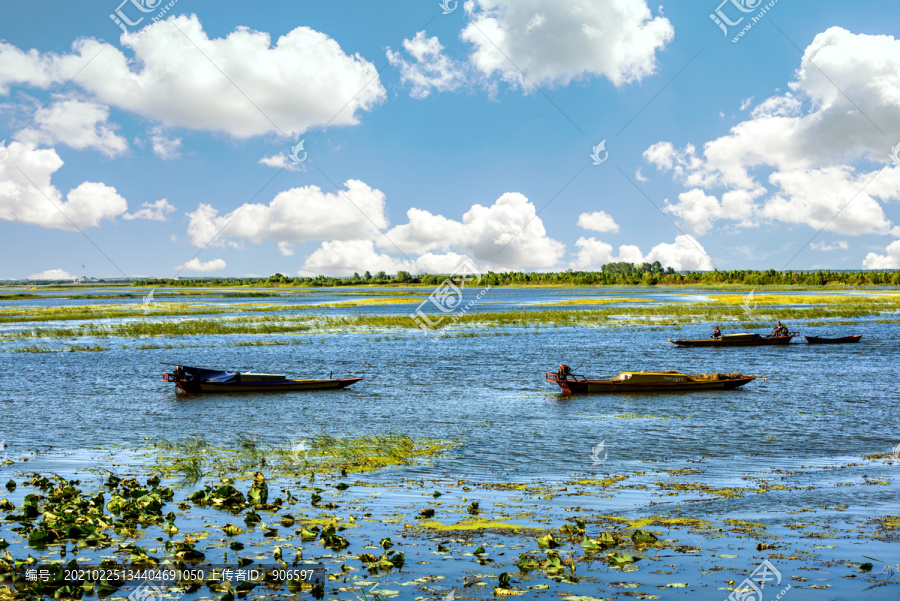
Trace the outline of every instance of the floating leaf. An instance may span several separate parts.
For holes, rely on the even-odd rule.
[[[421,519],[425,519],[433,517],[435,514],[435,512],[433,508],[427,508],[420,511],[419,518]]]
[[[390,562],[398,569],[402,568],[405,563],[405,555],[401,551],[390,556]]]
[[[524,571],[533,570],[540,568],[540,564],[538,560],[526,554],[522,553],[519,557],[517,564],[517,567]]]
[[[256,472],[254,481],[248,494],[249,501],[255,505],[266,504],[268,497],[268,486],[265,481],[265,477],[260,472]]]
[[[476,500],[476,502],[472,502],[467,509],[468,513],[472,514],[473,515],[478,515],[479,513],[479,504]]]
[[[552,533],[538,539],[538,544],[539,548],[546,549],[552,549],[560,546],[560,543],[554,539]]]
[[[285,583],[287,590],[296,596],[303,592],[303,586],[305,583],[305,581],[300,579],[290,578]]]
[[[582,547],[585,553],[594,553],[600,551],[604,548],[597,540],[591,539],[585,536],[582,542]]]
[[[607,554],[606,559],[610,564],[617,565],[623,565],[629,563],[633,563],[639,561],[643,557],[624,554],[614,553]]]
[[[560,531],[565,534],[572,535],[584,534],[585,530],[583,527],[578,525],[578,523],[574,524],[567,523],[560,527]]]
[[[631,537],[632,541],[636,544],[652,544],[658,542],[658,539],[653,533],[638,529],[634,531]]]
[[[496,587],[493,592],[495,596],[500,597],[514,596],[523,595],[524,591],[517,590],[511,589],[505,589],[500,587]]]
[[[381,539],[380,544],[381,545],[383,549],[387,550],[394,546],[391,540],[391,539],[386,537],[386,538]]]
[[[233,524],[229,523],[222,528],[226,535],[230,536],[234,536],[243,533],[244,531],[243,529]]]

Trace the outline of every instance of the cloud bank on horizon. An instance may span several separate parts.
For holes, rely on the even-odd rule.
[[[647,203],[637,210],[582,183],[570,199],[579,209],[558,212],[554,194],[538,191],[541,174],[482,176],[463,192],[435,193],[460,179],[458,166],[472,150],[499,164],[535,153],[533,146],[512,144],[492,152],[490,137],[460,142],[451,127],[420,132],[415,116],[433,111],[448,120],[455,104],[464,103],[473,128],[488,130],[506,105],[522,121],[537,102],[549,102],[570,121],[590,121],[598,93],[610,111],[618,98],[646,89],[652,101],[689,65],[669,59],[680,30],[709,25],[651,10],[645,0],[555,3],[545,0],[467,0],[453,22],[433,20],[428,28],[366,45],[346,37],[340,22],[319,19],[315,29],[299,18],[278,36],[211,14],[200,1],[194,14],[178,14],[118,37],[118,46],[88,34],[44,50],[0,39],[0,113],[12,133],[0,145],[0,223],[10,240],[48,230],[57,236],[25,272],[68,276],[73,267],[51,257],[78,235],[107,239],[125,254],[149,231],[165,256],[141,263],[140,272],[218,273],[227,269],[259,272],[259,261],[303,275],[346,275],[365,271],[451,273],[466,257],[491,270],[597,270],[606,262],[659,262],[680,271],[735,267],[736,237],[752,232],[774,244],[779,232],[793,231],[817,257],[840,257],[864,269],[900,269],[900,40],[889,34],[858,33],[833,24],[814,35],[773,93],[742,98],[738,120],[704,142],[689,123],[660,132],[636,122],[634,138],[644,144],[625,166],[640,186],[653,186],[666,219]],[[394,182],[357,157],[355,147],[396,153]],[[226,194],[175,197],[165,180],[196,189],[221,184]],[[320,155],[305,163],[287,151],[305,139],[321,142]],[[236,183],[252,177],[259,181],[253,200],[227,194],[229,177]],[[416,174],[426,169],[430,152],[446,161],[445,181]],[[150,161],[158,174],[132,186],[128,177]],[[421,136],[421,146],[392,147],[390,135]],[[223,167],[245,150],[256,154],[237,173]],[[581,155],[598,141],[575,136],[573,146]],[[609,169],[587,163],[570,168]]]

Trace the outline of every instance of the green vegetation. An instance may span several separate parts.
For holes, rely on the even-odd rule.
[[[54,348],[47,345],[35,345],[22,346],[14,349],[11,352],[22,353],[48,353],[86,351],[91,352],[107,351],[109,348],[96,345],[73,345],[61,348]]]
[[[292,312],[314,310],[421,302],[421,298],[405,296],[393,296],[386,298],[359,299],[329,303],[312,304],[238,303],[220,303],[208,302],[208,304],[153,301],[146,311],[141,303],[118,305],[90,305],[55,307],[41,307],[37,306],[6,308],[0,316],[0,323],[63,321],[82,321],[102,319],[115,319],[139,317],[167,317],[185,315],[205,315]]]
[[[184,481],[195,482],[206,476],[244,473],[263,468],[276,475],[312,475],[316,473],[349,472],[364,472],[391,466],[412,464],[417,461],[433,458],[455,447],[456,443],[450,441],[415,438],[402,434],[367,435],[351,438],[338,438],[320,434],[304,442],[293,444],[287,440],[264,441],[238,433],[230,444],[214,445],[201,436],[192,436],[175,442],[164,440],[155,443],[155,448],[159,451],[155,471],[166,476],[180,476]]]
[[[554,285],[585,286],[612,286],[665,285],[686,286],[709,285],[778,286],[863,286],[900,285],[900,271],[817,271],[813,272],[740,270],[678,273],[656,262],[652,264],[611,263],[603,266],[599,272],[577,271],[569,270],[555,273],[489,272],[482,276],[480,285],[500,286],[521,285],[531,286]],[[441,274],[414,275],[400,270],[394,277],[381,271],[373,277],[368,271],[362,277],[357,273],[350,277],[288,277],[278,273],[267,278],[161,279],[137,280],[134,285],[151,287],[220,286],[332,287],[370,285],[437,285],[450,276]]]
[[[566,308],[469,313],[454,315],[455,327],[467,328],[595,326],[613,327],[654,325],[674,327],[702,323],[734,324],[746,329],[769,327],[774,320],[826,324],[830,321],[889,315],[900,311],[900,294],[873,292],[865,295],[840,295],[773,293],[757,295],[748,313],[743,294],[726,294],[694,302],[658,302],[653,299],[585,309],[566,304]],[[278,315],[188,319],[177,321],[148,319],[114,323],[98,321],[62,328],[37,328],[9,332],[0,338],[7,340],[127,337],[131,338],[218,335],[289,335],[336,332],[359,332],[398,329],[418,331],[416,324],[405,314],[321,315],[308,312],[300,315]],[[289,340],[264,340],[237,343],[249,346],[300,344]],[[455,329],[450,330],[455,335],[466,334]]]

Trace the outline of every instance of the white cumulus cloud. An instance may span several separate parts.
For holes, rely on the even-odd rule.
[[[295,188],[279,193],[268,205],[248,203],[224,215],[219,215],[218,210],[202,202],[195,211],[188,213],[188,232],[190,243],[201,248],[214,239],[213,245],[234,244],[244,240],[259,244],[267,242],[281,242],[300,243],[312,240],[357,240],[372,237],[388,225],[385,215],[385,197],[383,193],[358,180],[348,180],[341,191],[327,193],[317,186]]]
[[[275,154],[277,155],[266,156],[259,159],[258,164],[260,164],[279,169],[286,169],[292,171],[299,171],[303,170],[302,163],[299,164],[291,160],[284,154]]]
[[[670,267],[676,271],[695,270],[705,271],[713,268],[712,262],[703,248],[696,239],[688,235],[678,235],[673,243],[660,243],[653,247],[645,257],[639,247],[634,245],[620,245],[617,255],[613,253],[613,246],[598,239],[581,237],[575,243],[579,249],[576,258],[572,263],[572,268],[580,270],[598,270],[606,263],[624,262],[636,264],[659,262],[666,268]]]
[[[173,17],[148,26],[138,34],[123,34],[120,42],[134,54],[129,58],[116,46],[87,37],[74,41],[71,54],[25,52],[7,42],[0,42],[0,94],[7,94],[12,84],[48,89],[70,81],[98,102],[137,114],[167,126],[221,132],[242,138],[273,133],[294,136],[316,126],[357,124],[360,112],[370,110],[386,97],[375,66],[357,54],[347,55],[336,41],[325,34],[305,26],[295,28],[273,42],[269,34],[241,26],[222,38],[210,38],[196,15]]]
[[[180,157],[180,151],[182,144],[182,138],[169,137],[160,129],[156,129],[151,132],[151,143],[153,152],[160,158],[164,160],[172,160]]]
[[[704,193],[700,188],[695,188],[680,194],[678,203],[670,203],[666,201],[664,211],[676,215],[681,225],[696,235],[702,235],[708,233],[713,227],[714,222],[720,219],[726,219],[739,222],[739,226],[754,226],[754,198],[760,194],[762,190],[756,189],[749,191],[740,189],[727,191],[723,194],[721,203],[715,196]]]
[[[62,269],[50,269],[42,272],[29,275],[24,279],[35,280],[70,280],[77,279],[75,276]]]
[[[615,221],[612,216],[603,211],[595,211],[597,212],[585,213],[580,214],[577,223],[578,226],[584,229],[599,232],[610,232],[614,233],[619,231],[619,226]]]
[[[61,143],[77,150],[94,149],[109,157],[115,157],[127,151],[128,145],[124,138],[115,133],[115,127],[109,123],[109,107],[93,102],[88,102],[71,98],[57,100],[38,112],[31,123],[15,136],[17,140],[26,144],[50,146]]]
[[[38,149],[29,143],[12,142],[7,146],[8,160],[0,163],[0,220],[41,226],[46,228],[70,230],[83,229],[98,226],[102,220],[115,218],[127,211],[127,202],[113,187],[97,182],[85,182],[69,191],[64,200],[63,195],[51,182],[52,175],[62,167],[63,162],[54,149]]]
[[[126,213],[121,216],[126,220],[143,219],[157,221],[166,221],[168,213],[174,212],[177,209],[165,199],[162,199],[152,203],[142,203],[142,208],[134,213]]]
[[[824,242],[814,242],[810,244],[810,247],[815,250],[825,251],[840,250],[846,250],[850,247],[847,241],[841,240],[831,244]]]
[[[443,47],[436,36],[428,38],[425,31],[419,31],[413,39],[405,39],[403,43],[404,50],[413,58],[414,62],[407,61],[400,52],[393,52],[389,47],[386,52],[389,63],[400,70],[401,83],[411,88],[410,94],[413,98],[422,99],[430,95],[432,91],[442,92],[456,90],[466,83],[466,65],[453,60],[443,53]]]
[[[389,241],[381,238],[376,241],[380,247],[389,248],[392,242],[405,252],[418,254],[434,250],[446,251],[454,248],[477,261],[498,269],[547,268],[555,266],[566,250],[563,244],[547,236],[542,220],[537,216],[535,206],[521,193],[505,193],[488,207],[478,204],[473,205],[458,221],[420,209],[410,209],[407,213],[408,223],[394,227],[386,233]]]
[[[195,257],[183,264],[175,267],[176,270],[182,271],[209,272],[223,270],[226,266],[226,262],[222,259],[214,259],[204,262]]]
[[[373,231],[365,237],[326,240],[307,260],[301,273],[346,274],[368,270],[394,272],[404,270],[413,273],[453,273],[467,257],[483,268],[497,271],[550,268],[556,266],[565,252],[565,245],[549,237],[532,203],[520,193],[505,193],[490,206],[472,205],[460,221],[413,207],[407,211],[407,222],[387,230],[386,235]]]
[[[461,34],[462,40],[472,45],[471,63],[486,77],[496,76],[512,85],[530,89],[532,84],[568,85],[571,81],[596,76],[605,77],[618,86],[633,81],[639,81],[655,71],[657,54],[675,36],[672,24],[662,16],[653,16],[645,0],[620,0],[605,2],[590,0],[572,0],[565,2],[550,0],[471,0],[464,5],[470,21]]]
[[[886,254],[882,255],[875,253],[868,253],[861,266],[865,269],[900,269],[900,240],[895,240],[886,247]]]
[[[804,225],[850,235],[898,233],[882,207],[882,202],[900,199],[900,168],[872,169],[871,161],[888,165],[890,146],[883,133],[900,119],[900,40],[888,35],[855,34],[835,26],[817,35],[807,48],[793,79],[787,83],[791,91],[762,100],[750,113],[750,118],[735,125],[728,134],[705,143],[700,152],[690,143],[679,149],[669,142],[659,142],[647,148],[643,158],[661,170],[670,172],[689,189],[666,208],[696,235],[708,232],[716,220],[728,220],[744,227],[770,221]],[[749,108],[750,99],[742,103],[742,109]]]
[[[411,263],[377,251],[372,240],[336,240],[322,243],[321,247],[311,254],[305,262],[303,272],[307,272],[325,275],[350,275],[355,272],[361,273],[368,271],[375,273],[382,271],[394,275],[398,270],[415,271]]]

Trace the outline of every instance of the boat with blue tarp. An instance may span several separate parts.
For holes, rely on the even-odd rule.
[[[176,365],[172,372],[163,374],[163,381],[176,384],[180,391],[187,393],[234,392],[267,392],[341,389],[360,381],[362,377],[310,379],[288,379],[282,374],[257,373],[249,372],[215,370],[188,366]]]

